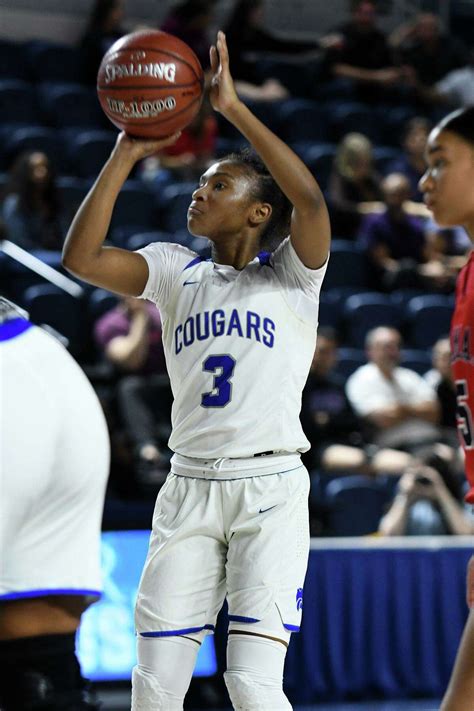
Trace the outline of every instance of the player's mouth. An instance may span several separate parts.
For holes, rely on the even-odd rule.
[[[425,196],[423,199],[428,209],[433,210],[435,206],[435,202],[432,197],[428,196]]]
[[[200,211],[200,209],[196,207],[196,205],[192,203],[189,207],[188,210],[188,214],[193,215],[198,215],[203,214],[201,209]]]

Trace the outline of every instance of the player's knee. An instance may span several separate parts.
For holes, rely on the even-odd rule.
[[[132,700],[131,707],[132,711],[149,711],[151,702],[154,711],[182,711],[183,707],[184,696],[176,696],[172,690],[163,687],[157,675],[150,670],[139,665],[133,668],[132,677]]]
[[[233,707],[235,711],[291,711],[292,708],[280,685],[275,687],[270,680],[270,687],[267,680],[262,679],[258,676],[255,676],[251,669],[244,671],[240,670],[228,669],[224,675],[225,682]]]

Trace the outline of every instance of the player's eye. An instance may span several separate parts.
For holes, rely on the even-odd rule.
[[[225,188],[225,184],[223,182],[219,181],[214,185],[214,189],[217,190],[221,190]]]

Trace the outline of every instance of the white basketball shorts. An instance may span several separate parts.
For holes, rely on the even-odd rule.
[[[61,594],[99,595],[101,590],[100,557],[100,532],[105,490],[109,467],[109,441],[106,423],[99,401],[83,371],[57,340],[39,328],[31,327],[19,335],[0,343],[1,436],[0,600]]]
[[[265,474],[259,468],[257,477],[248,469],[236,473],[237,478],[218,479],[219,471],[208,469],[204,478],[182,475],[171,472],[158,496],[154,514],[149,550],[140,585],[136,609],[136,626],[139,634],[146,637],[160,637],[205,631],[212,634],[218,613],[227,596],[230,621],[251,625],[267,617],[273,605],[279,610],[277,629],[265,630],[271,635],[277,635],[280,630],[299,631],[301,621],[303,588],[309,552],[309,533],[308,510],[309,476],[298,456],[289,455],[290,466],[277,473]]]

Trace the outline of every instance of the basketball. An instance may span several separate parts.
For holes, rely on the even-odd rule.
[[[143,30],[126,35],[113,44],[104,56],[98,71],[97,84],[98,99],[103,110],[112,123],[132,137],[153,139],[166,137],[182,129],[190,123],[199,111],[202,101],[204,80],[202,68],[198,59],[189,46],[175,36],[156,30]]]

